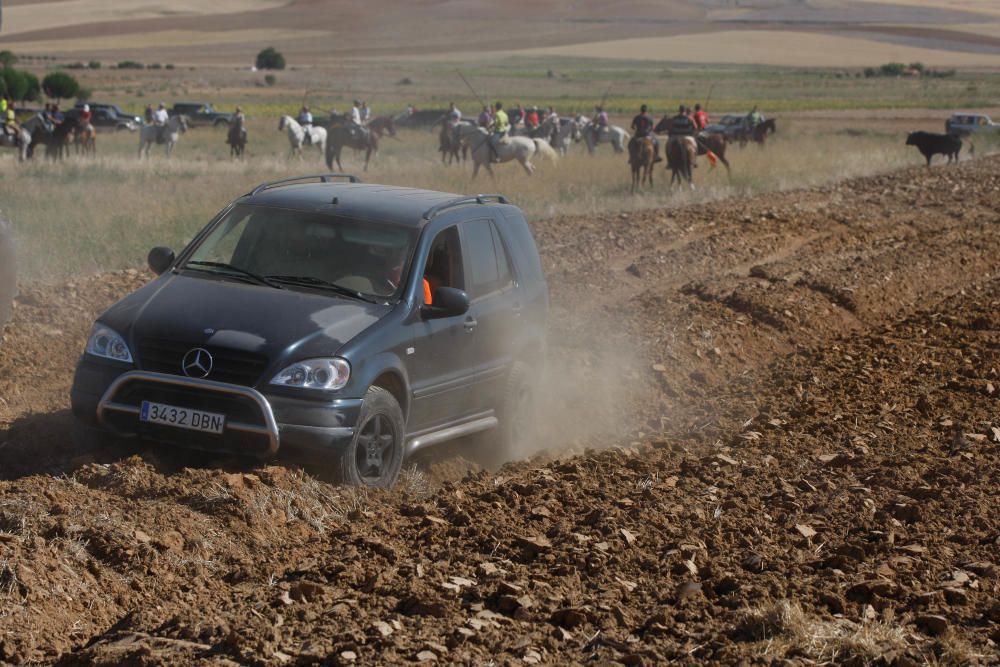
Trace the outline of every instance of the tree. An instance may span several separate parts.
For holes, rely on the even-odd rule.
[[[79,89],[79,84],[75,78],[67,73],[58,71],[48,74],[42,81],[42,89],[48,97],[59,99],[75,97]]]
[[[267,47],[258,53],[256,60],[256,68],[263,69],[284,70],[286,63],[284,56],[273,47]]]
[[[9,68],[16,64],[18,60],[14,53],[8,50],[2,50],[0,53],[0,67]]]
[[[5,95],[15,100],[34,100],[38,98],[39,90],[39,83],[37,77],[28,72],[11,68],[0,69],[0,95]]]

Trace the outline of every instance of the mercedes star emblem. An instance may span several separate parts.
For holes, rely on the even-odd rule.
[[[192,378],[201,379],[207,377],[211,371],[213,366],[213,358],[211,354],[203,348],[194,348],[187,352],[182,361],[182,369],[185,375]]]

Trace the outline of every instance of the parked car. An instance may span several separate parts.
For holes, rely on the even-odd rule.
[[[71,394],[74,414],[86,425],[80,432],[89,441],[107,431],[194,448],[267,456],[289,451],[309,452],[332,464],[345,483],[386,486],[397,480],[404,458],[434,444],[472,434],[501,453],[532,437],[538,383],[545,359],[544,334],[548,303],[547,286],[531,231],[521,211],[500,195],[463,196],[401,187],[361,184],[355,177],[333,174],[265,183],[229,204],[177,255],[162,246],[149,252],[149,265],[159,277],[115,304],[97,319],[78,364]]]
[[[215,110],[211,104],[194,102],[184,102],[182,103],[175,103],[168,111],[169,115],[185,115],[188,117],[190,126],[211,126],[218,127],[227,126],[230,122],[232,117],[231,113],[220,112]]]
[[[723,134],[729,139],[737,138],[749,131],[749,123],[747,114],[729,114],[723,116],[720,120],[714,123],[709,123],[705,128],[705,132]]]
[[[981,132],[994,132],[1000,130],[1000,124],[994,123],[986,114],[970,113],[955,113],[946,120],[945,125],[946,133],[961,136],[968,136],[969,134]]]
[[[102,128],[133,131],[142,126],[142,117],[126,114],[115,104],[89,103],[92,116],[91,123],[97,128]],[[80,102],[65,112],[67,117],[78,117],[85,103]]]

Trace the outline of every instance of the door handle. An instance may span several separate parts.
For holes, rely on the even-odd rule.
[[[478,324],[477,320],[469,316],[465,321],[463,325],[466,331],[471,332],[475,329]]]

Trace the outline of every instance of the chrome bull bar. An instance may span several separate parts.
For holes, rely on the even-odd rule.
[[[213,381],[142,371],[129,371],[116,378],[102,396],[97,408],[97,420],[103,426],[107,426],[105,416],[109,411],[135,415],[140,413],[141,407],[118,402],[114,399],[119,390],[127,383],[137,381],[156,383],[168,386],[199,389],[246,398],[253,402],[260,410],[265,422],[263,426],[243,422],[226,420],[225,429],[253,434],[267,436],[269,445],[265,455],[272,455],[277,452],[279,444],[279,431],[269,402],[261,393],[252,388]]]

